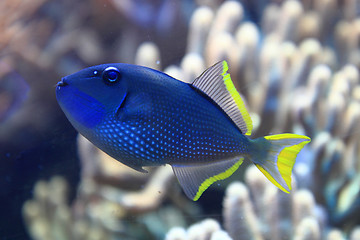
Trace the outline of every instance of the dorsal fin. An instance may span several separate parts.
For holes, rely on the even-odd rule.
[[[243,134],[247,135],[251,135],[252,129],[252,122],[250,116],[245,107],[245,105],[241,97],[237,91],[230,77],[229,72],[227,74],[228,66],[226,61],[222,61],[214,65],[206,70],[197,78],[193,81],[192,85],[203,92],[219,105],[224,111],[232,120],[236,124]]]

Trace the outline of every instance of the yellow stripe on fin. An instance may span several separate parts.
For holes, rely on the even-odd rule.
[[[264,138],[268,140],[277,140],[298,139],[303,141],[307,141],[308,144],[311,140],[309,137],[302,135],[295,134],[289,133],[282,133],[284,134],[280,134],[265,136]]]
[[[231,176],[239,167],[243,162],[243,158],[240,158],[240,160],[234,164],[231,168],[227,169],[226,171],[219,174],[211,177],[207,179],[200,185],[198,190],[194,198],[193,197],[193,201],[197,201],[205,190],[212,184],[215,182],[219,180],[223,180]]]
[[[236,89],[232,81],[229,73],[227,73],[228,67],[227,62],[223,60],[223,71],[222,75],[227,89],[233,98],[239,109],[241,113],[241,115],[246,126],[246,131],[242,133],[246,135],[251,135],[253,126],[252,121],[243,101],[240,95]]]
[[[277,134],[279,135],[266,136],[263,138],[271,143],[270,148],[267,153],[267,159],[258,161],[257,160],[255,164],[264,175],[275,185],[283,191],[287,193],[291,190],[291,179],[292,169],[295,163],[297,155],[305,145],[311,141],[309,137],[293,134]]]
[[[175,174],[183,190],[187,196],[194,201],[197,201],[205,190],[212,184],[217,181],[225,179],[231,176],[239,167],[243,163],[243,158],[236,157],[231,159],[226,159],[221,161],[192,165],[179,165],[173,164],[172,167]]]
[[[271,181],[274,185],[283,191],[287,193],[289,193],[289,191],[283,187],[273,178],[269,172],[268,172],[263,168],[259,165],[257,164],[255,164],[258,169],[264,174],[267,179]],[[291,186],[290,185],[289,190],[291,190]]]
[[[214,65],[206,70],[197,78],[192,82],[192,86],[200,90],[214,101],[227,115],[236,125],[244,135],[251,135],[252,129],[252,122],[250,116],[245,107],[244,103],[231,80],[229,72],[227,74],[228,66],[225,60]]]

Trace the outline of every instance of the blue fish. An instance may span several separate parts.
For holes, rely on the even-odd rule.
[[[176,176],[186,195],[195,202],[212,183],[229,177],[236,171],[245,159],[250,159],[268,179],[283,191],[288,193],[291,189],[291,173],[297,154],[310,141],[310,137],[293,134],[280,134],[251,139],[252,121],[240,96],[230,78],[226,61],[222,61],[209,68],[191,83],[185,83],[156,70],[140,66],[120,63],[99,65],[87,68],[63,78],[57,85],[56,92],[57,99],[66,116],[77,131],[99,148],[117,160],[138,171],[147,172],[141,167],[148,166],[171,165]]]

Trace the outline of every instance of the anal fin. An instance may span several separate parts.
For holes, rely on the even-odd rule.
[[[224,160],[222,161],[203,164],[193,165],[172,165],[173,170],[183,190],[187,196],[194,201],[197,201],[205,190],[212,184],[217,181],[225,179],[231,176],[239,167],[243,163],[243,158],[236,157],[236,158]]]

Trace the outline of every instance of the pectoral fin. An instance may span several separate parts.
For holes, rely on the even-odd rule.
[[[173,170],[177,178],[185,193],[188,197],[194,201],[197,201],[205,190],[212,184],[217,181],[225,179],[231,176],[239,167],[243,163],[243,158],[235,157],[237,158],[222,161],[203,164],[195,165],[172,165]]]
[[[148,95],[144,93],[139,93],[135,94],[131,93],[128,93],[124,98],[122,102],[119,106],[116,112],[117,117],[120,119],[132,120],[132,119],[136,120],[144,118],[152,113],[151,112],[152,104],[151,97]]]

